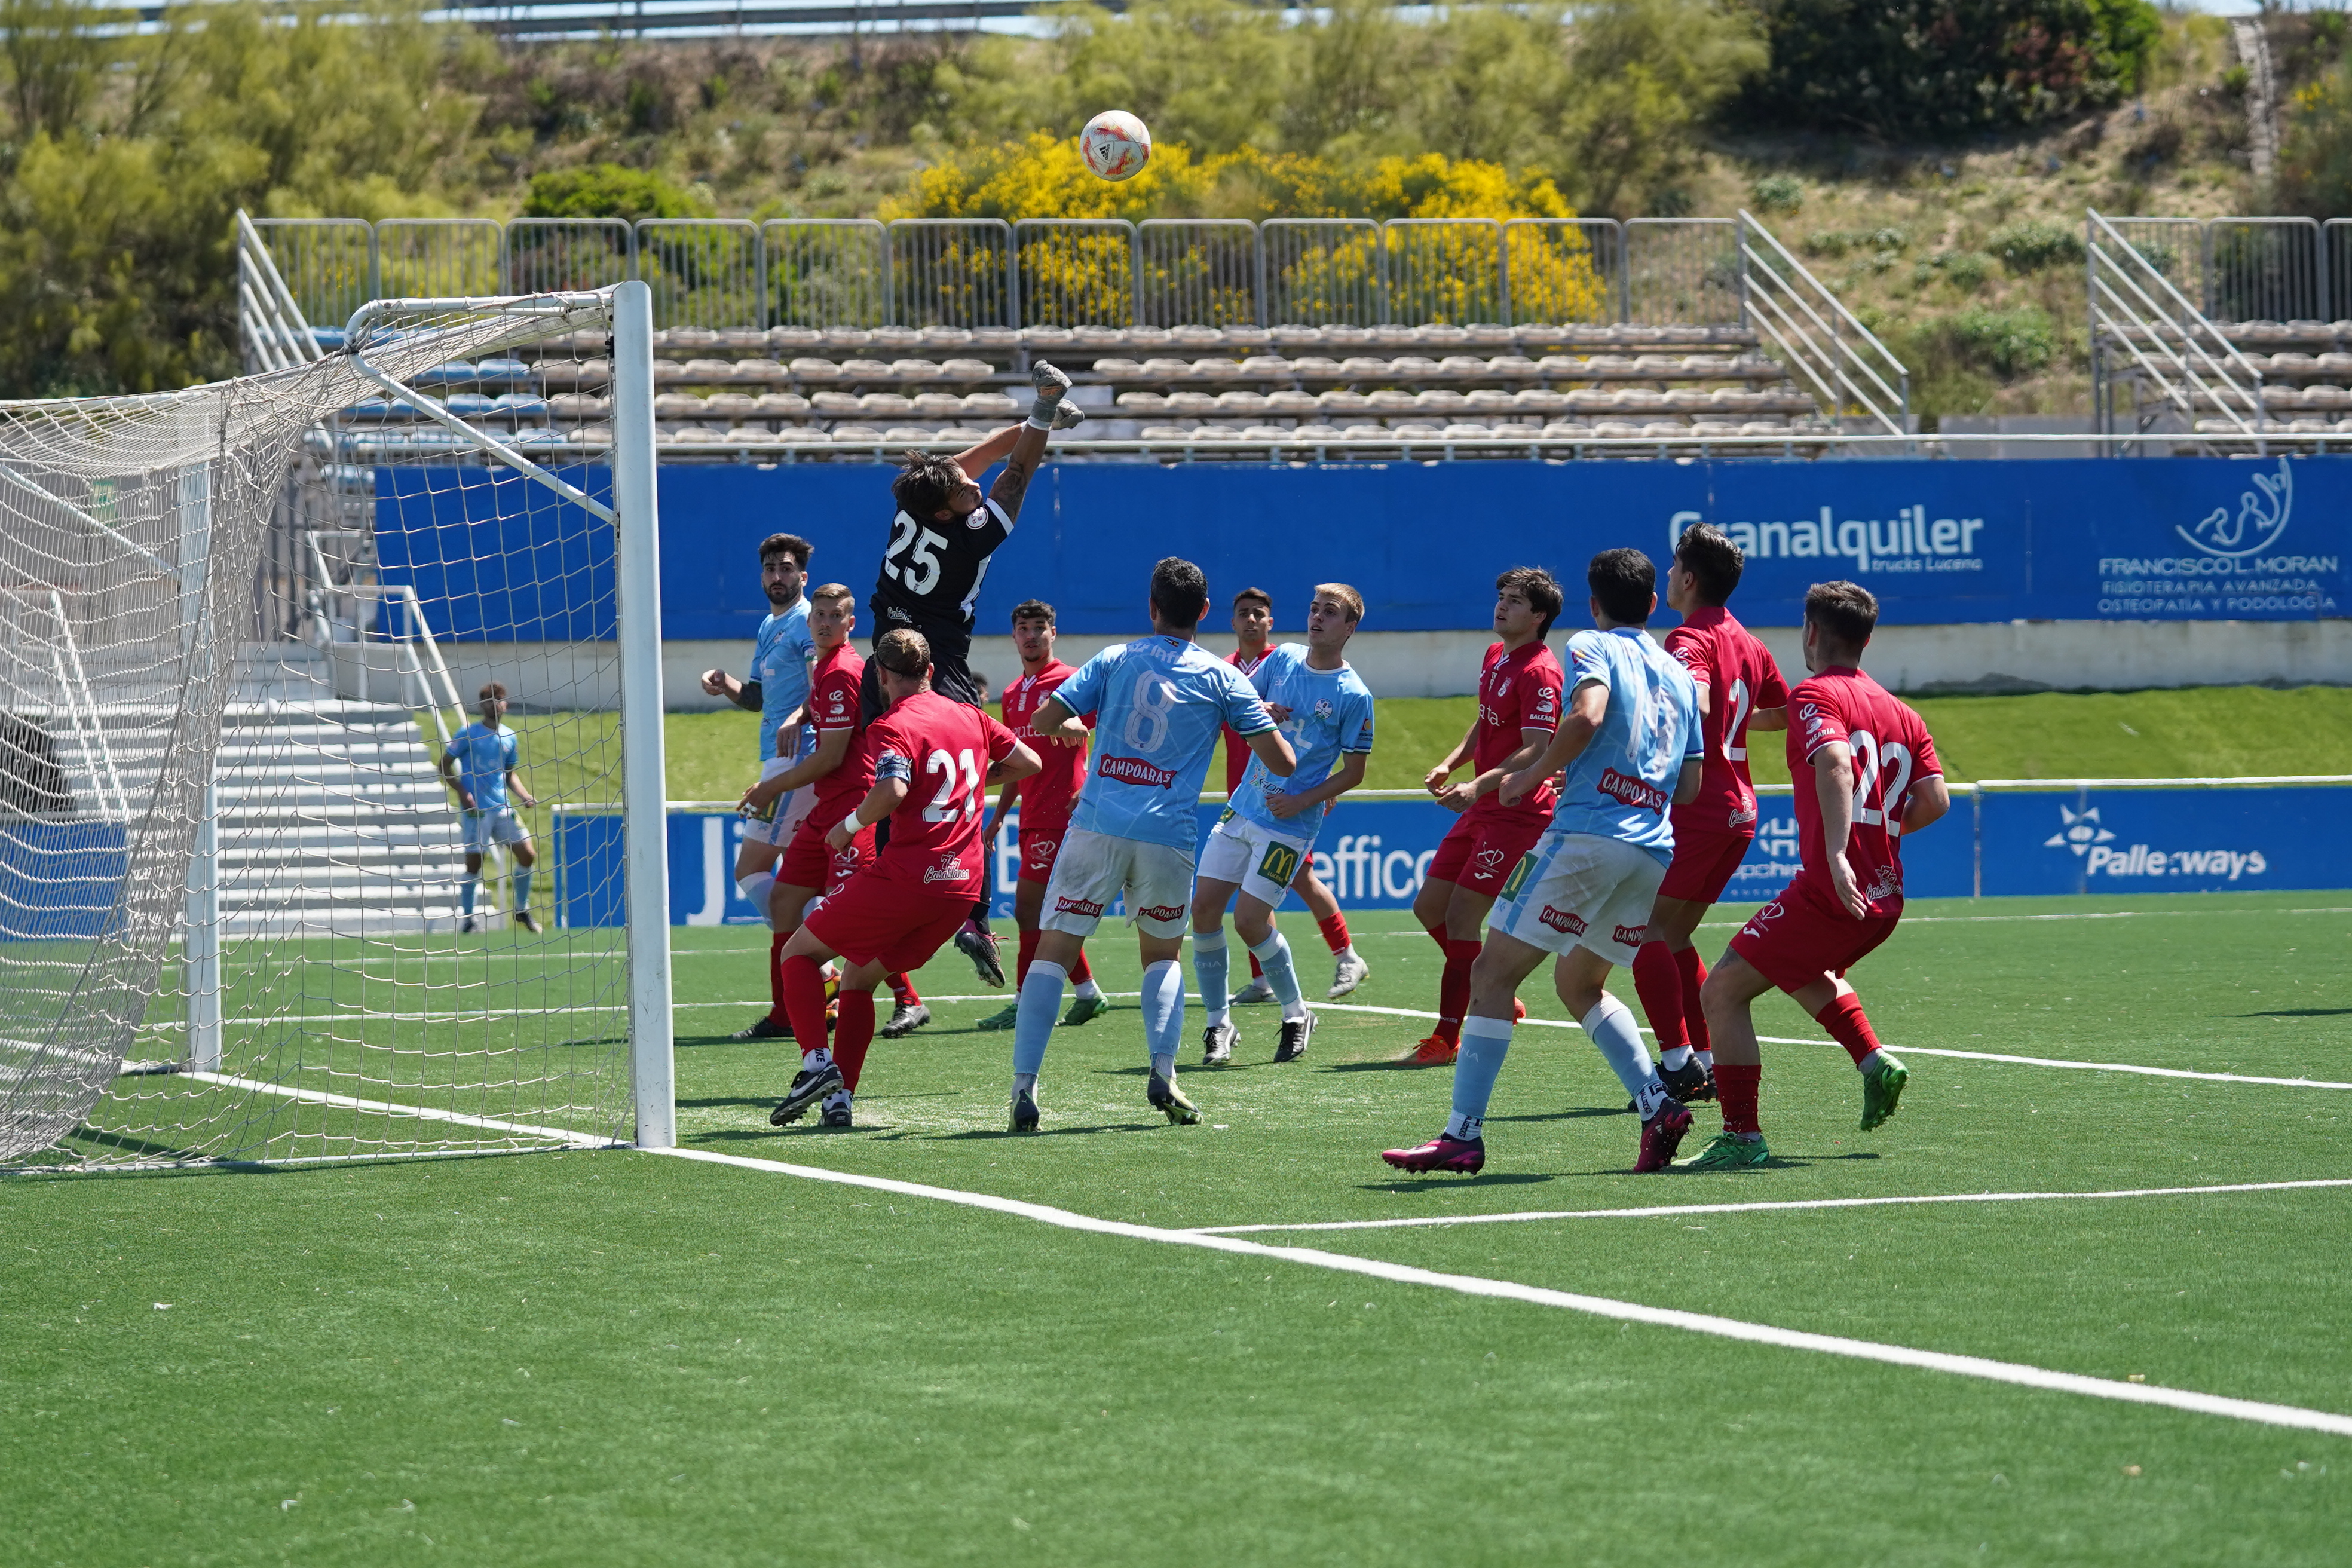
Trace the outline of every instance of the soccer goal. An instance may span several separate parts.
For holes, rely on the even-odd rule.
[[[173,395],[0,405],[0,1169],[335,1160],[673,1141],[651,301],[645,284],[523,298],[375,301],[339,329],[312,328],[257,245],[241,254],[241,310],[254,374]],[[503,692],[503,712],[481,712],[483,689]]]

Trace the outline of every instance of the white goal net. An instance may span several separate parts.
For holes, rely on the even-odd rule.
[[[371,305],[343,332],[309,329],[278,290],[264,373],[165,396],[0,405],[0,1167],[352,1158],[600,1143],[632,1136],[632,1041],[653,1053],[654,1138],[667,1140],[667,954],[628,945],[622,805],[645,803],[660,837],[657,610],[652,595],[650,346],[621,352],[624,413],[616,418],[614,334],[645,314],[629,284],[604,293]],[[614,501],[616,477],[645,515],[634,539]],[[495,726],[478,710],[485,687],[504,691]],[[640,912],[666,940],[667,908]],[[623,626],[653,651],[632,660]],[[658,874],[658,842],[635,847]]]

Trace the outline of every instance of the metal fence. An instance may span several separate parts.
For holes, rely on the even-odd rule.
[[[1127,326],[1134,323],[1137,307],[1135,226],[1124,219],[1024,219],[1013,227],[1013,289],[1017,326]]]
[[[2109,245],[2125,247],[2192,303],[2200,313],[2215,322],[2325,321],[2352,319],[2352,224],[2345,220],[2236,216],[2204,220],[2179,217],[2103,218]]]
[[[2260,372],[2201,310],[2175,275],[2169,254],[2148,254],[2147,220],[2112,221],[2092,209],[2086,218],[2086,263],[2095,419],[2102,434],[2145,435],[2162,421],[2187,431],[2220,435],[2263,452],[2269,428]]]
[[[1696,323],[1743,323],[1738,231],[1734,219],[1275,219],[1271,220],[968,219],[718,219],[519,218],[502,225],[487,219],[253,220],[309,321],[333,325],[371,299],[399,295],[472,295],[601,288],[634,276],[653,285],[658,327],[758,331],[772,326],[1150,326]],[[2222,243],[2252,287],[2278,268],[2263,260],[2278,243],[2264,230]],[[2185,255],[2201,279],[2210,248],[2200,228]]]
[[[888,236],[884,225],[873,219],[799,219],[769,221],[761,230],[768,291],[763,325],[876,327],[888,323],[890,300]]]

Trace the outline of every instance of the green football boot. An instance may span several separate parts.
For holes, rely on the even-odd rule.
[[[974,1026],[979,1030],[989,1031],[1009,1030],[1014,1027],[1018,1014],[1018,1001],[1008,1004],[998,1012],[978,1021]]]
[[[1761,1167],[1769,1158],[1769,1151],[1762,1138],[1748,1140],[1728,1132],[1717,1134],[1698,1154],[1680,1163],[1675,1168],[1691,1172],[1736,1171]]]
[[[1064,1026],[1083,1025],[1112,1010],[1112,1003],[1107,995],[1087,996],[1074,996],[1061,1021]]]
[[[1860,1121],[1861,1130],[1874,1131],[1895,1114],[1908,1079],[1907,1068],[1882,1049],[1878,1068],[1864,1076],[1864,1105]]]

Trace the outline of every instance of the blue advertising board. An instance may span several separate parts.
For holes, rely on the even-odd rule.
[[[1200,562],[1216,590],[1255,582],[1295,606],[1314,582],[1343,577],[1365,595],[1368,630],[1443,630],[1485,626],[1496,571],[1524,562],[1573,574],[1599,549],[1633,543],[1662,560],[1680,529],[1703,521],[1723,527],[1750,555],[1738,606],[1749,625],[1794,626],[1811,582],[1851,577],[1878,595],[1886,625],[2055,620],[2301,620],[2340,616],[2352,597],[2352,458],[1405,463],[1327,466],[1050,464],[1031,489],[1016,531],[994,557],[976,608],[982,629],[1003,627],[1013,604],[1034,595],[1055,605],[1064,632],[1139,633],[1150,565],[1171,552]],[[431,625],[462,640],[591,640],[613,635],[611,531],[512,472],[461,467],[386,468],[377,474],[378,549],[384,581],[415,585]],[[813,575],[869,589],[891,518],[887,468],[864,462],[780,465],[674,465],[660,468],[664,630],[671,639],[750,638],[765,611],[756,563],[757,542],[781,530],[814,542]],[[567,468],[565,476],[593,494],[609,495],[607,469]]]
[[[0,825],[0,941],[43,941],[97,938],[106,934],[117,917],[130,858],[125,828],[121,823],[17,821]]]
[[[2352,887],[2352,787],[2288,786],[1958,791],[1947,818],[1903,842],[1906,892],[1918,898],[2083,893],[2304,889]],[[1317,868],[1344,907],[1353,910],[1408,909],[1454,816],[1427,798],[1344,799],[1333,808],[1316,852]],[[672,925],[758,924],[761,917],[735,889],[732,875],[742,824],[731,814],[673,810],[667,820]],[[557,825],[561,920],[565,925],[617,925],[623,921],[620,817],[565,813]],[[1800,861],[1792,797],[1784,793],[1761,795],[1758,837],[1725,895],[1726,903],[1760,902],[1778,893]],[[1002,829],[991,854],[991,882],[998,914],[1011,915],[1018,862],[1014,818]],[[1200,825],[1206,833],[1221,806],[1203,802]]]

